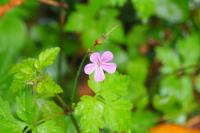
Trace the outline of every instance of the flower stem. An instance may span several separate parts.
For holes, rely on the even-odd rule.
[[[70,113],[69,116],[77,132],[77,133],[81,133],[78,123],[76,119],[72,113],[70,112],[72,111],[68,112],[69,110],[68,106],[67,105],[62,98],[58,95],[56,97],[60,103],[61,105],[64,109],[65,114]]]
[[[83,65],[88,56],[88,52],[86,52],[82,60],[77,72],[76,75],[72,90],[71,101],[71,105],[73,103],[75,99],[77,86],[80,74],[83,67]]]

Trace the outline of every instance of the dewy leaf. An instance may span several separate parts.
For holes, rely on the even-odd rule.
[[[38,83],[35,89],[36,89],[37,93],[42,94],[46,94],[52,96],[54,95],[62,92],[62,90],[60,86],[47,75],[44,75],[43,79]]]
[[[81,96],[81,100],[78,104],[76,108],[76,112],[74,112],[78,115],[81,115],[80,123],[82,128],[83,133],[99,133],[99,129],[102,128],[103,128],[104,124],[103,119],[103,112],[104,108],[103,104],[94,97],[87,96],[83,96],[82,98]]]
[[[2,101],[4,100],[0,97],[0,123],[1,130],[0,131],[2,133],[22,133],[23,130],[26,125],[25,123],[21,122],[14,118],[12,114],[11,113],[10,108],[8,102]]]
[[[50,121],[47,121],[38,126],[35,130],[35,131],[32,132],[34,133],[65,133],[64,129],[62,129],[62,128],[58,126],[56,122],[52,120],[48,120]]]
[[[57,48],[52,48],[48,49],[41,53],[40,54],[37,61],[35,63],[35,67],[38,69],[42,69],[52,64],[58,54],[60,50],[60,48],[56,47]]]
[[[26,90],[20,94],[17,98],[17,106],[16,113],[19,118],[29,124],[31,124],[37,120],[39,115],[38,109],[35,99],[34,101],[34,97],[32,95],[32,91],[30,90]]]

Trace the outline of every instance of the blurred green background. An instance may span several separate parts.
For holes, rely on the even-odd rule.
[[[93,45],[95,40],[114,27],[114,26],[119,25],[117,29],[112,32],[104,43],[98,46],[97,51],[104,51],[109,50],[114,53],[114,60],[118,66],[118,71],[131,77],[131,86],[130,91],[133,104],[133,129],[134,133],[147,133],[149,128],[162,121],[184,124],[187,120],[200,113],[200,49],[200,0],[57,0],[57,2],[67,3],[68,8],[57,7],[37,0],[26,0],[20,5],[11,9],[0,17],[0,94],[3,98],[12,100],[12,95],[9,91],[9,87],[11,78],[7,73],[13,65],[24,58],[37,56],[44,49],[57,46],[61,48],[61,51],[57,61],[48,70],[54,78],[61,85],[64,90],[63,98],[69,103],[69,96],[76,72],[83,56],[87,49]],[[83,88],[87,78],[86,74],[82,74],[81,81],[79,86]],[[10,0],[0,0],[0,5],[5,5]],[[81,93],[88,93],[87,90]]]

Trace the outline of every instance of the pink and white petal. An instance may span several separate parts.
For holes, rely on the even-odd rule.
[[[107,51],[103,53],[101,57],[101,61],[103,62],[107,62],[112,60],[113,59],[113,55],[112,52],[108,51]]]
[[[97,67],[94,74],[94,78],[96,82],[99,82],[104,80],[105,78],[105,76],[102,68],[101,67]]]
[[[93,73],[93,72],[95,69],[95,64],[93,63],[89,63],[91,64],[87,64],[84,68],[84,72],[89,75],[92,73]]]
[[[116,70],[117,65],[114,63],[103,63],[102,66],[103,70],[104,70],[109,73],[114,73]]]
[[[100,53],[96,52],[94,54],[93,52],[90,56],[90,61],[94,63],[100,62]]]

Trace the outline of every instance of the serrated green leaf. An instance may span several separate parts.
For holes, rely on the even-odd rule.
[[[39,115],[38,106],[37,108],[36,100],[32,99],[35,97],[32,96],[32,92],[31,90],[27,90],[23,92],[17,97],[17,104],[16,102],[17,106],[16,113],[19,118],[29,124],[31,124],[37,120]]]
[[[81,100],[76,108],[76,112],[78,112],[77,114],[81,115],[81,121],[80,123],[85,132],[99,132],[99,128],[108,127],[110,130],[120,132],[125,131],[129,131],[130,129],[131,117],[130,113],[131,113],[132,104],[131,103],[128,99],[128,95],[129,79],[127,76],[121,75],[116,72],[115,74],[108,74],[106,75],[106,79],[102,82],[98,83],[94,81],[93,77],[90,77],[90,79],[88,82],[90,87],[95,93],[95,97],[85,96],[82,97]],[[119,117],[123,114],[123,118]],[[97,123],[93,124],[95,120]]]
[[[55,48],[51,48],[44,51],[40,53],[40,54],[37,61],[34,63],[36,64],[34,64],[37,69],[42,69],[52,64],[58,54],[60,50],[61,49],[57,47]]]
[[[65,133],[64,129],[63,129],[57,125],[57,124],[54,120],[50,120],[48,121],[47,121],[38,126],[33,132],[34,133]]]
[[[10,132],[15,133],[22,133],[23,130],[26,125],[25,123],[21,122],[14,118],[12,114],[11,113],[10,108],[8,102],[3,101],[3,100],[0,96],[0,107],[1,105],[0,112],[0,125],[1,129],[0,132],[3,133],[10,133],[8,132],[12,133]]]
[[[44,75],[43,79],[38,83],[35,89],[36,89],[37,93],[42,94],[46,94],[50,96],[54,96],[56,94],[63,92],[60,86],[47,75]]]
[[[76,112],[74,112],[78,115],[81,115],[80,123],[82,128],[83,133],[99,133],[99,129],[103,127],[104,125],[103,118],[103,110],[104,108],[103,103],[102,103],[95,98],[88,96],[83,96],[82,98],[81,96],[81,100],[78,104],[76,108]]]
[[[104,107],[104,119],[107,126],[108,124],[109,129],[111,129],[113,131],[121,132],[125,131],[129,131],[130,130],[131,122],[131,113],[130,111],[132,107],[132,105],[129,101],[120,99],[120,100],[113,101],[107,102],[106,103]],[[121,117],[123,114],[123,118]]]
[[[127,96],[128,92],[128,89],[130,81],[128,77],[124,75],[122,75],[116,72],[115,74],[106,74],[105,80],[104,81],[99,83],[95,82],[92,76],[91,76],[89,81],[88,82],[89,87],[98,95],[100,95],[106,99],[112,100],[116,100],[115,99]],[[120,83],[121,84],[116,84],[116,83]]]
[[[14,78],[12,83],[10,87],[11,90],[15,92],[16,92],[25,88],[28,84],[28,82],[35,78],[36,74],[36,71],[34,67],[35,59],[30,58],[28,59],[27,59],[16,65],[11,69],[10,73],[13,74],[14,74]]]

